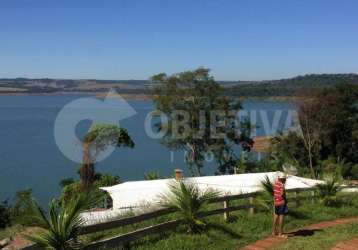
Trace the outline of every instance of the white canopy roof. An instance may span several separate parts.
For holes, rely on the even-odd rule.
[[[112,220],[130,211],[138,214],[150,210],[154,210],[158,208],[158,203],[161,195],[169,192],[169,185],[175,179],[159,179],[161,180],[135,181],[127,182],[109,187],[103,187],[100,189],[107,191],[110,195],[113,201],[113,208],[105,211],[99,211],[85,212],[81,214],[84,219],[86,224],[92,224]],[[258,191],[262,189],[261,183],[267,175],[271,182],[275,181],[280,172],[269,172],[265,173],[254,173],[230,175],[197,177],[185,178],[184,181],[197,184],[200,190],[204,191],[209,188],[221,191],[223,195],[249,193]],[[314,180],[295,176],[289,175],[286,182],[286,189],[305,188],[311,187],[323,181]]]
[[[103,187],[100,189],[107,191],[110,195],[113,201],[113,209],[140,208],[151,206],[157,204],[160,198],[160,194],[168,193],[169,189],[168,185],[175,179],[161,179],[159,180],[154,180],[132,181],[109,187]],[[194,177],[185,178],[185,182],[196,183],[200,190],[204,190],[211,188],[220,191],[224,194],[237,194],[254,192],[262,189],[261,183],[267,175],[272,182],[276,179],[279,172],[269,172],[265,173],[254,173],[230,175]],[[320,182],[315,180],[293,176],[287,176],[286,189],[303,188],[311,187]]]

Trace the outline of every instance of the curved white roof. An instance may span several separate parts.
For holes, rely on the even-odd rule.
[[[103,187],[100,189],[107,191],[113,199],[113,209],[134,208],[139,208],[157,204],[160,199],[160,195],[168,192],[169,190],[168,185],[175,179],[162,179],[156,180],[131,181],[109,187]],[[278,172],[268,172],[266,173],[254,173],[230,175],[194,177],[186,178],[184,180],[188,182],[197,184],[200,190],[204,190],[211,188],[220,191],[224,194],[235,194],[248,193],[258,191],[261,189],[261,183],[267,175],[271,181],[274,181],[277,177]],[[288,176],[286,184],[286,189],[301,188],[311,187],[320,182],[320,181],[293,176]]]

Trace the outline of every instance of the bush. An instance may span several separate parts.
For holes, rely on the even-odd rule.
[[[261,185],[263,192],[260,192],[258,196],[256,197],[255,202],[257,206],[265,210],[266,211],[272,211],[274,204],[273,200],[274,192],[274,185],[267,176],[265,176],[265,180],[261,181]]]
[[[182,219],[187,228],[187,232],[192,233],[198,233],[202,231],[206,227],[206,223],[203,219],[199,217],[199,213],[204,211],[208,205],[209,201],[220,196],[220,192],[209,189],[204,191],[200,191],[197,185],[193,183],[186,183],[183,181],[177,182],[175,181],[169,184],[170,192],[166,194],[162,195],[161,205],[172,210],[177,212],[180,219]]]
[[[326,177],[325,179],[325,183],[317,185],[318,194],[321,202],[326,206],[329,206],[336,205],[338,201],[337,200],[337,195],[339,191],[339,186],[340,186],[336,178],[334,177]]]
[[[7,201],[5,201],[0,204],[0,228],[4,228],[8,226],[10,226],[11,222],[10,215],[10,207],[8,205]]]
[[[96,173],[96,179],[91,187],[88,191],[89,194],[94,195],[98,198],[98,202],[93,207],[103,207],[108,205],[106,201],[110,200],[110,197],[107,192],[99,189],[101,187],[108,186],[112,186],[120,183],[120,179],[118,176],[114,176],[109,174],[104,174]],[[59,200],[59,204],[64,204],[69,201],[77,198],[81,193],[82,195],[81,182],[79,181],[75,181],[71,183],[64,186],[61,193]]]
[[[351,178],[354,180],[358,180],[358,164],[357,164],[353,166],[352,165],[351,172]]]
[[[28,217],[27,214],[32,211],[32,207],[30,205],[32,204],[33,200],[32,189],[25,189],[27,190],[22,190],[17,192],[15,197],[15,201],[13,206],[11,210],[11,216],[14,223],[19,224],[26,226],[33,226],[34,224],[31,218]]]

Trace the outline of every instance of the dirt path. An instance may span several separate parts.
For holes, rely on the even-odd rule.
[[[10,250],[15,250],[20,249],[24,247],[28,246],[32,244],[32,242],[28,240],[23,236],[26,235],[33,235],[42,231],[40,228],[34,227],[28,227],[22,231],[17,233],[13,236],[11,241],[9,245],[8,245],[3,249]]]
[[[295,237],[304,236],[308,236],[313,235],[315,231],[320,231],[320,230],[340,225],[348,224],[354,222],[358,222],[358,218],[356,217],[354,218],[338,219],[331,221],[322,222],[310,225],[298,230],[289,232],[288,234],[288,238]],[[244,250],[263,250],[270,249],[285,241],[287,239],[276,237],[271,236],[239,249]],[[332,248],[335,250],[358,250],[358,239],[356,239],[355,244],[356,248]],[[349,246],[352,244],[341,243],[345,246]],[[340,247],[339,244],[335,247]]]
[[[336,245],[336,246],[331,249],[332,250],[357,250],[358,248],[358,238],[353,239],[349,240],[348,240],[340,243]]]

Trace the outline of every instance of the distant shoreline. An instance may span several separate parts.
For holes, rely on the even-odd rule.
[[[57,96],[72,95],[95,96],[99,98],[104,98],[107,94],[107,92],[64,92],[42,93],[30,93],[22,92],[14,93],[16,92],[8,93],[1,93],[0,91],[0,96]],[[233,97],[242,100],[250,100],[265,101],[263,100],[270,101],[276,101],[280,102],[287,101],[296,101],[300,99],[299,97],[293,96],[279,96],[261,97],[257,97],[253,96],[251,97]],[[125,94],[117,93],[126,100],[148,101],[152,100],[153,95],[141,94]]]

